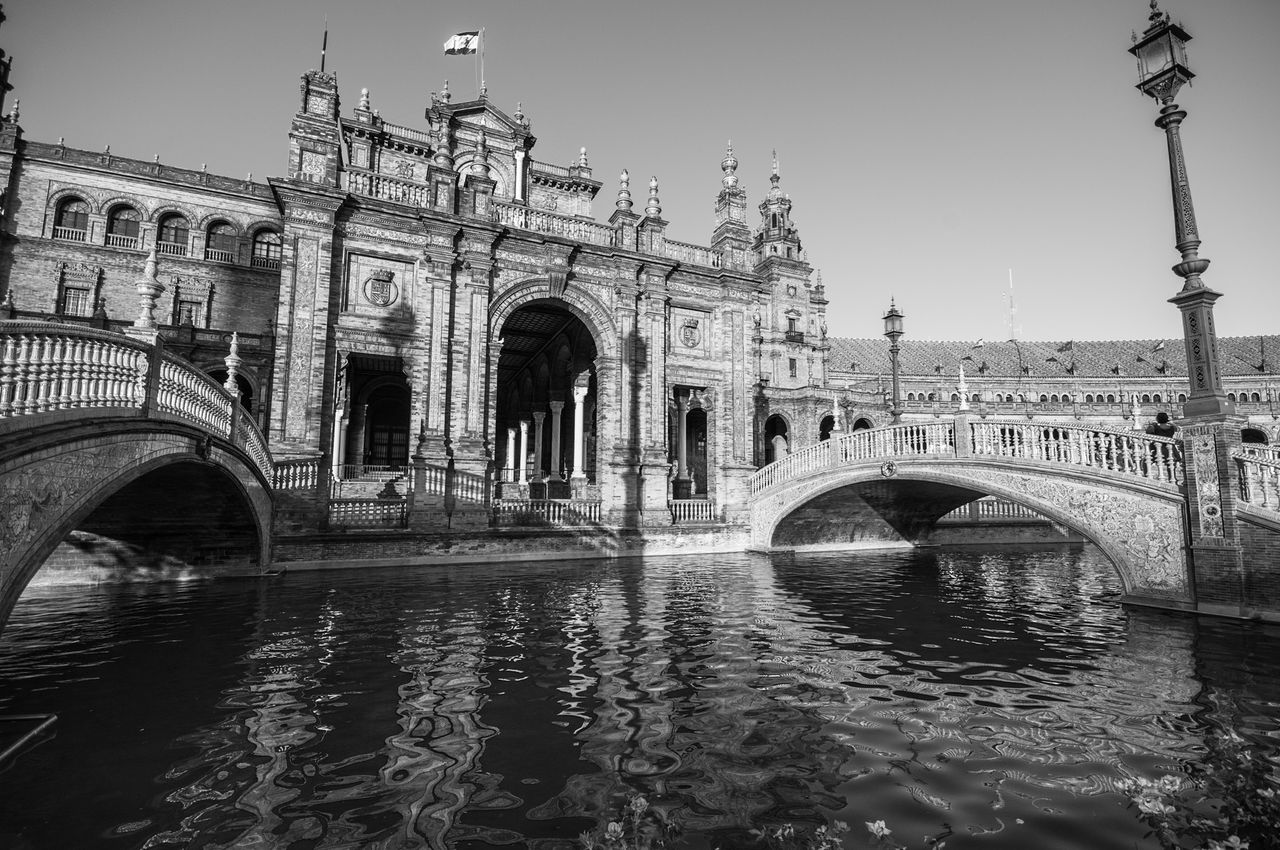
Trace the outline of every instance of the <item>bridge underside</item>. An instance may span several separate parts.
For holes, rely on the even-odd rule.
[[[6,456],[0,453],[0,625],[37,572],[47,565],[51,580],[69,580],[67,573],[81,572],[80,578],[129,578],[131,572],[159,571],[172,578],[255,572],[267,563],[272,506],[256,467],[236,449],[217,439],[210,444],[200,431],[176,424],[160,432],[145,424],[102,420],[65,427],[58,419],[51,419],[50,426]]]
[[[890,545],[915,543],[930,532],[939,518],[985,494],[980,491],[933,482],[901,480],[892,482],[874,481],[847,485],[821,494],[799,506],[780,521],[770,542],[772,548],[825,546]]]
[[[1186,554],[1183,497],[1172,485],[1145,485],[1097,474],[1076,474],[1070,471],[1013,469],[978,459],[906,459],[889,468],[876,464],[828,469],[781,485],[761,495],[751,505],[752,547],[760,551],[826,544],[850,547],[914,545],[924,540],[939,518],[980,496],[993,495],[1024,506],[1096,544],[1116,567],[1130,601],[1180,607],[1192,606],[1194,597]]]

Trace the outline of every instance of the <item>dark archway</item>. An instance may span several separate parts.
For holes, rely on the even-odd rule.
[[[831,415],[827,415],[822,417],[819,424],[819,441],[824,441],[829,440],[835,427],[835,418]]]
[[[388,468],[394,470],[407,467],[409,455],[409,430],[410,420],[408,387],[385,384],[369,394],[365,414],[365,434],[364,457],[367,466]]]
[[[1243,443],[1250,444],[1268,444],[1268,437],[1265,431],[1257,428],[1248,427],[1241,430],[1241,439]]]
[[[509,488],[504,497],[568,498],[572,481],[595,482],[597,474],[599,443],[597,429],[598,392],[595,368],[599,348],[589,328],[564,302],[549,297],[524,303],[507,318],[497,336],[503,341],[498,363],[492,443],[498,482]],[[575,469],[575,442],[580,439],[582,448],[581,469]],[[582,435],[577,435],[578,405],[581,405]]]
[[[775,413],[766,420],[764,429],[765,451],[765,461],[766,465],[779,459],[789,453],[788,425],[784,417]]]
[[[853,423],[852,430],[855,431],[868,430],[874,427],[870,421],[864,417],[860,417]]]

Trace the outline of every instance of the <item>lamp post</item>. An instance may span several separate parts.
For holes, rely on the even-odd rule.
[[[885,327],[884,334],[890,341],[890,350],[892,377],[892,406],[890,411],[893,424],[899,424],[902,412],[901,407],[899,385],[899,367],[898,356],[900,351],[899,340],[904,335],[903,324],[903,314],[899,312],[891,298],[890,308],[883,318]]]
[[[1177,248],[1182,260],[1171,268],[1185,282],[1180,291],[1169,300],[1182,312],[1190,394],[1183,411],[1185,417],[1209,416],[1234,413],[1234,406],[1226,396],[1222,384],[1212,312],[1213,303],[1222,295],[1204,285],[1200,275],[1209,267],[1209,260],[1197,256],[1200,242],[1178,127],[1187,114],[1172,101],[1181,87],[1195,76],[1187,66],[1185,46],[1191,37],[1180,25],[1171,22],[1169,15],[1158,9],[1157,0],[1150,1],[1149,27],[1139,36],[1135,34],[1130,52],[1137,60],[1139,79],[1137,89],[1162,104],[1155,125],[1165,131],[1168,149]]]

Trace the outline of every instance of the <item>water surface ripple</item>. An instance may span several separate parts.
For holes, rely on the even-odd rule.
[[[895,551],[772,557],[740,555],[292,574],[280,579],[179,585],[29,588],[0,639],[0,714],[58,713],[57,734],[0,771],[0,845],[16,848],[571,848],[577,835],[615,820],[628,796],[638,792],[679,821],[688,847],[749,847],[747,829],[770,824],[853,823],[847,847],[869,846],[861,822],[884,819],[912,848],[946,836],[948,848],[1155,848],[1118,786],[1125,779],[1176,773],[1205,755],[1209,740],[1233,728],[1269,755],[1280,746],[1280,629],[1118,606],[1115,573],[1094,549],[1064,548]]]

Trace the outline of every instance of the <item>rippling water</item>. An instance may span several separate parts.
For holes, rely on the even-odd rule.
[[[275,580],[172,585],[30,588],[0,639],[0,714],[57,712],[56,734],[0,771],[0,844],[14,847],[573,848],[575,835],[615,819],[629,794],[639,792],[682,824],[686,847],[745,847],[753,826],[884,820],[911,848],[948,835],[947,848],[1155,848],[1116,784],[1131,776],[1158,778],[1202,757],[1207,739],[1231,727],[1271,752],[1280,738],[1280,629],[1119,607],[1115,574],[1094,549],[903,550],[770,558],[749,555],[292,574]],[[865,833],[853,831],[846,846],[866,847]]]

